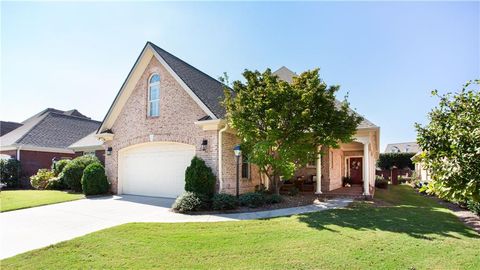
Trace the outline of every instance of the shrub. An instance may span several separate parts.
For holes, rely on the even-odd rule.
[[[66,164],[62,172],[64,176],[64,181],[67,186],[71,189],[75,191],[82,192],[82,185],[81,181],[83,174],[84,169],[89,165],[96,162],[98,163],[100,161],[95,156],[89,155],[78,157],[71,161]]]
[[[20,172],[20,161],[19,161],[15,159],[11,158],[9,159],[0,159],[0,179],[1,183],[6,185],[6,186],[10,188],[17,187],[19,184]]]
[[[375,187],[383,189],[387,189],[388,187],[388,180],[387,180],[383,178],[376,178],[375,181]]]
[[[478,215],[480,215],[480,202],[475,202],[472,200],[467,202],[467,208],[471,211]]]
[[[197,211],[201,209],[202,209],[205,204],[205,203],[202,197],[192,192],[186,191],[177,198],[174,203],[172,207],[173,209],[178,211],[179,212],[188,212]]]
[[[223,193],[219,194],[217,194],[213,196],[212,205],[213,209],[216,210],[227,210],[234,209],[238,207],[238,201],[236,197],[232,195]]]
[[[267,189],[264,184],[258,184],[260,185],[256,185],[255,188],[255,192],[259,192],[263,193],[267,192]]]
[[[242,206],[246,206],[252,208],[256,208],[261,206],[265,204],[266,199],[264,194],[256,192],[250,192],[248,193],[242,194],[239,199],[239,201]]]
[[[55,176],[57,176],[62,172],[64,168],[64,167],[71,161],[67,159],[65,159],[57,161],[52,164],[52,171],[54,172]]]
[[[45,189],[52,190],[62,190],[66,188],[66,187],[63,181],[63,175],[59,175],[61,176],[54,177],[48,180],[46,185],[45,188]]]
[[[276,194],[273,194],[266,196],[266,198],[265,202],[268,204],[274,204],[282,202],[283,199],[281,195]]]
[[[30,182],[33,188],[34,187],[36,189],[45,189],[50,179],[54,178],[54,173],[51,171],[47,169],[39,169],[37,173],[34,175],[30,177]]]
[[[108,192],[109,188],[109,183],[108,183],[104,168],[98,161],[87,166],[84,171],[81,181],[83,193],[86,195],[93,195],[104,194]]]
[[[299,190],[296,186],[292,186],[289,190],[288,194],[291,196],[295,196],[299,194]]]
[[[203,160],[195,156],[192,160],[190,166],[186,168],[185,177],[185,190],[204,196],[210,199],[214,194],[216,178],[212,171],[210,167],[207,166]]]

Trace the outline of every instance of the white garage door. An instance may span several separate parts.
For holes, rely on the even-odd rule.
[[[161,143],[147,143],[121,150],[119,154],[119,183],[121,192],[125,194],[175,198],[183,192],[185,183],[184,179],[185,175],[185,170],[190,164],[191,160],[195,154],[195,148],[191,145],[176,143]]]

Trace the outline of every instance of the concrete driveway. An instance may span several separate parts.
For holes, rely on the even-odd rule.
[[[125,195],[113,196],[92,198],[2,213],[0,215],[0,235],[1,239],[0,254],[1,259],[13,256],[31,250],[43,247],[117,225],[132,222],[209,222],[242,220],[283,216],[318,211],[347,206],[351,199],[338,199],[315,205],[258,212],[212,215],[187,215],[171,212],[170,208],[173,203],[173,199],[160,198]]]

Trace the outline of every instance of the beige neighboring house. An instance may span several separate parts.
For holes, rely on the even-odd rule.
[[[418,180],[426,182],[431,180],[431,175],[427,169],[426,170],[425,166],[421,160],[421,156],[423,153],[422,151],[418,151],[412,158],[412,160],[415,165],[415,175]]]
[[[201,158],[211,167],[217,178],[217,192],[236,193],[236,162],[233,149],[239,142],[234,130],[227,126],[225,120],[225,111],[220,102],[224,96],[224,87],[220,82],[152,43],[147,42],[112,104],[100,127],[96,136],[103,141],[106,151],[105,162],[106,171],[114,193],[164,197],[176,197],[184,191],[184,173],[191,160],[195,155]],[[342,187],[342,176],[351,176],[365,195],[372,195],[374,185],[375,167],[379,152],[379,127],[365,119],[358,127],[354,142],[340,145],[340,149],[324,149],[324,155],[304,168],[298,170],[296,177],[312,185],[311,193],[327,192]],[[240,192],[253,191],[255,186],[263,182],[255,166],[242,159],[240,172],[241,176]],[[285,81],[290,81],[295,74],[283,66],[276,74]]]
[[[416,142],[405,142],[403,143],[395,143],[389,144],[386,146],[385,153],[417,153],[421,150]]]

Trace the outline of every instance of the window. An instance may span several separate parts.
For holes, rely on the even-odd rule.
[[[90,155],[95,156],[95,151],[86,151],[82,154],[85,155]]]
[[[148,95],[148,116],[150,117],[154,117],[159,116],[160,108],[159,109],[160,93],[160,76],[157,74],[152,74],[149,80]]]
[[[250,163],[248,161],[248,157],[244,155],[242,157],[241,171],[241,175],[242,179],[250,179]]]

